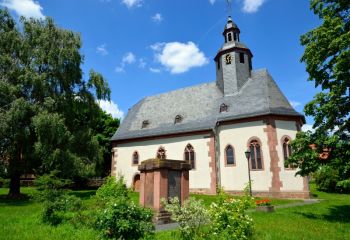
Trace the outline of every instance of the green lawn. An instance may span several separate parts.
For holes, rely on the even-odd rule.
[[[350,239],[350,195],[324,193],[313,190],[317,197],[323,200],[319,203],[312,205],[282,209],[277,209],[275,213],[262,213],[254,212],[250,213],[254,220],[255,226],[255,239],[337,239]],[[39,219],[40,209],[40,205],[30,200],[12,201],[5,200],[4,196],[9,189],[0,189],[0,239],[19,239],[23,240],[30,239],[57,239],[61,240],[72,239],[96,239],[98,235],[97,232],[87,228],[74,228],[72,225],[64,224],[57,227],[52,227],[41,223]],[[91,196],[95,195],[95,191],[75,191],[71,193],[83,199],[85,203],[89,204]],[[156,239],[176,239],[176,234],[175,237],[173,231],[156,232]],[[215,198],[215,196],[197,195],[191,195],[198,199],[202,199],[207,207]],[[279,205],[294,202],[290,200],[280,200],[276,199],[272,202]],[[131,193],[132,201],[138,202],[138,193]],[[32,188],[22,188],[22,193],[28,193],[35,190]]]
[[[273,213],[269,213],[253,212],[249,213],[253,218],[255,226],[255,230],[254,239],[259,240],[269,240],[273,239],[284,240],[294,239],[301,240],[334,240],[350,240],[350,194],[332,194],[316,191],[314,185],[311,184],[312,192],[316,198],[322,199],[321,202],[316,204],[290,208],[278,209]],[[157,233],[157,239],[165,240],[169,239],[176,240],[176,231],[165,231],[163,232]]]

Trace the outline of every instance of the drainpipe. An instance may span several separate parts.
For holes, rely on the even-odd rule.
[[[216,165],[216,169],[217,181],[216,183],[217,187],[221,187],[221,179],[220,162],[220,141],[218,131],[219,123],[220,122],[216,121],[216,124],[214,128],[212,128],[212,130],[214,134],[215,155]]]

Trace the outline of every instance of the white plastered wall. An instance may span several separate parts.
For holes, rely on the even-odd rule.
[[[189,179],[190,189],[210,189],[211,175],[210,176],[211,170],[209,167],[210,158],[208,155],[209,148],[207,144],[210,140],[210,134],[206,134],[202,135],[198,135],[160,139],[119,144],[113,150],[117,150],[117,156],[114,160],[116,161],[116,170],[117,176],[124,176],[125,179],[128,186],[132,186],[133,177],[139,172],[136,166],[132,166],[132,155],[136,150],[139,154],[140,162],[151,158],[155,158],[158,150],[160,146],[164,147],[166,151],[166,155],[167,159],[178,160],[183,160],[184,156],[184,150],[187,144],[191,144],[195,150],[196,158],[196,168],[191,170],[190,169]]]
[[[303,178],[299,176],[295,176],[296,170],[291,170],[285,169],[284,165],[284,161],[282,143],[282,138],[285,136],[289,136],[292,140],[296,138],[295,137],[297,132],[296,124],[295,121],[284,121],[276,120],[277,142],[278,140],[277,150],[279,158],[279,166],[281,169],[280,175],[280,179],[283,183],[283,186],[281,187],[281,191],[303,191]]]
[[[251,170],[252,188],[253,191],[268,191],[271,185],[270,158],[266,132],[264,132],[264,128],[266,128],[266,124],[261,121],[255,121],[253,122],[240,123],[229,125],[225,125],[219,126],[220,152],[221,183],[223,188],[228,191],[243,191],[245,184],[249,183],[248,176],[248,163],[245,154],[247,147],[248,140],[252,137],[260,138],[264,170],[255,171]],[[232,145],[234,149],[234,154],[236,165],[234,166],[225,166],[225,157],[224,153],[225,149],[228,144]]]

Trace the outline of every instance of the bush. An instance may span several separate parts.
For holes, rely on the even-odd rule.
[[[350,191],[350,179],[346,179],[348,180],[339,181],[336,186],[337,186],[337,189],[341,192],[345,193],[349,193]]]
[[[233,239],[238,240],[251,238],[253,231],[253,222],[251,218],[246,214],[246,210],[254,206],[253,198],[249,197],[247,191],[246,187],[244,197],[240,199],[235,199],[229,196],[222,191],[219,192],[219,197],[217,201],[211,204],[209,213],[211,220],[210,231],[213,236],[212,239]]]
[[[179,223],[180,229],[181,238],[187,240],[196,239],[201,239],[205,234],[203,230],[203,225],[208,224],[209,222],[209,216],[208,212],[204,207],[201,200],[195,200],[194,198],[190,198],[184,202],[183,206],[181,207],[180,200],[176,197],[170,200],[169,203],[164,199],[162,199],[162,203],[166,211],[171,214],[171,219]]]
[[[119,198],[128,198],[129,200],[129,191],[124,181],[123,177],[119,177],[117,181],[116,178],[112,177],[108,177],[103,185],[99,188],[98,189],[96,193],[96,198],[98,201],[105,202],[113,200]]]
[[[317,189],[321,191],[330,192],[336,192],[337,190],[337,183],[339,180],[339,178],[338,171],[334,169],[329,166],[322,166],[314,175],[314,177]]]
[[[122,239],[126,240],[137,239],[151,239],[154,233],[154,226],[152,222],[153,214],[152,210],[140,206],[131,201],[129,196],[129,192],[122,177],[116,181],[116,179],[111,177],[107,179],[106,183],[97,190],[96,199],[99,202],[104,202],[97,205],[99,209],[97,213],[97,219],[95,227],[101,231],[101,235],[103,238]]]
[[[43,208],[41,218],[43,222],[52,225],[57,225],[64,221],[72,218],[74,216],[69,212],[74,212],[79,211],[82,207],[81,201],[78,197],[68,195],[68,191],[66,189],[62,188],[71,182],[67,180],[60,179],[56,176],[58,172],[51,172],[50,174],[41,176],[35,182],[36,186],[37,184],[38,191],[33,194],[34,199],[42,203]]]

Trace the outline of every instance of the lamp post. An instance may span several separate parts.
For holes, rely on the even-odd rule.
[[[250,172],[249,161],[251,155],[250,155],[251,153],[248,149],[245,153],[246,159],[247,157],[248,169],[249,185],[249,191],[251,197],[252,195],[251,180]]]

